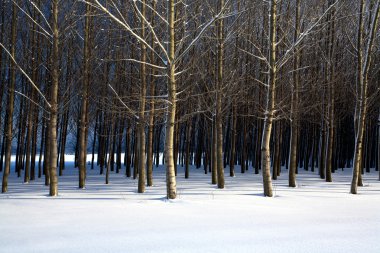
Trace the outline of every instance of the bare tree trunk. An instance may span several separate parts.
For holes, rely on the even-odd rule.
[[[50,172],[49,168],[50,160],[50,150],[51,150],[50,146],[51,140],[50,142],[49,124],[49,120],[46,125],[44,139],[45,139],[44,154],[43,173],[45,176],[45,186],[49,186],[50,184]]]
[[[217,150],[216,152],[217,146],[217,136],[215,120],[213,120],[212,125],[212,141],[211,146],[212,144],[211,153],[212,154],[211,161],[211,168],[212,184],[217,184],[217,162]]]
[[[98,125],[99,119],[98,121],[99,115],[99,111],[97,111],[96,114],[95,118],[96,122],[95,123],[94,134],[92,146],[92,151],[91,166],[91,170],[95,169],[94,168],[94,162],[95,152],[95,148],[97,136],[98,136],[99,139],[99,135],[97,134],[98,130]]]
[[[124,126],[125,122],[124,118],[123,120],[120,114],[119,117],[121,121],[119,124],[118,131],[117,151],[116,165],[116,173],[120,173],[121,165],[122,162],[121,161],[122,143],[122,139],[124,131]]]
[[[149,186],[153,186],[153,146],[154,126],[154,101],[152,101],[151,104],[149,119],[148,139],[148,145],[147,150],[148,148],[147,155],[147,185]],[[155,85],[152,81],[151,86],[152,84],[151,92],[151,96],[154,96],[154,85]]]
[[[62,113],[64,113],[62,121],[62,125],[60,143],[60,152],[59,167],[59,171],[58,175],[61,176],[63,175],[63,171],[65,168],[65,154],[66,148],[67,134],[68,126],[70,111],[70,106],[68,106],[68,108]],[[71,87],[70,86],[71,77],[72,73],[71,68],[71,50],[68,50],[67,55],[67,59],[66,74],[65,81],[67,89],[68,89],[63,99],[64,102],[68,101],[70,94]],[[71,47],[73,44],[73,40],[71,40],[70,43]]]
[[[10,171],[11,156],[11,152],[13,129],[13,120],[14,104],[14,100],[16,76],[16,68],[15,63],[11,60],[10,78],[8,95],[7,110],[6,116],[7,116],[6,122],[7,122],[5,135],[6,137],[5,162],[2,183],[2,193],[8,192],[8,178]],[[17,30],[17,7],[14,2],[12,5],[12,16],[11,39],[11,55],[14,59],[15,55],[16,46]]]
[[[24,172],[24,183],[28,183],[30,179],[30,165],[31,151],[30,146],[31,148],[31,143],[33,131],[32,127],[33,109],[34,106],[33,103],[30,103],[29,108],[29,115],[27,121],[28,121],[27,126],[27,131],[26,150],[26,160]],[[33,101],[34,96],[33,91],[32,92],[31,98]]]
[[[39,116],[38,108],[35,108],[33,116],[33,123],[32,123],[34,127],[33,128],[32,144],[31,157],[31,175],[30,180],[35,180],[35,174],[36,162],[37,144],[37,139],[38,125],[39,127],[38,120],[38,114]]]
[[[246,169],[246,149],[247,143],[246,145],[247,137],[247,122],[246,124],[247,119],[246,118],[248,117],[243,117],[242,128],[243,128],[242,133],[242,138],[241,153],[240,158],[241,156],[241,163],[240,161],[241,167],[241,173],[245,173]]]
[[[329,117],[327,145],[326,160],[326,182],[332,182],[332,172],[333,158],[334,136],[334,132],[335,110],[334,106],[335,102],[335,90],[334,86],[335,64],[333,61],[334,60],[335,46],[335,32],[334,11],[332,11],[332,14],[330,14],[329,23],[330,23],[329,28],[328,41],[329,41],[328,45],[329,65],[328,73],[329,91],[329,100],[328,111]],[[329,5],[333,4],[329,0]]]
[[[146,163],[145,144],[145,113],[146,91],[146,46],[142,42],[141,47],[141,71],[140,98],[139,112],[138,127],[138,152],[139,164],[138,168],[139,170],[138,189],[138,193],[145,193],[145,174],[146,166],[145,161]],[[145,23],[143,20],[141,23],[141,37],[145,40]],[[146,9],[146,5],[145,0],[142,0],[142,14],[145,19]]]
[[[114,120],[114,116],[112,113],[111,118],[112,118],[111,121],[112,121],[110,131],[109,137],[108,152],[109,153],[106,168],[106,173],[105,184],[109,184],[109,178],[111,163],[111,157],[113,153],[113,147],[112,143],[109,143],[112,141],[112,137],[114,134],[114,127],[115,123]]]
[[[351,184],[351,188],[350,192],[353,194],[357,194],[357,188],[359,180],[360,169],[362,160],[362,152],[363,138],[365,127],[365,122],[367,114],[367,100],[368,78],[368,74],[371,63],[371,56],[373,48],[373,43],[378,24],[379,15],[380,11],[380,0],[377,0],[372,21],[371,22],[371,28],[367,44],[365,50],[364,61],[362,61],[361,57],[358,57],[359,81],[359,85],[361,90],[359,106],[359,111],[358,124],[355,142],[355,146],[353,168],[353,175]],[[364,0],[362,0],[360,8],[362,14],[364,10]],[[362,36],[362,30],[359,26],[359,41]],[[360,56],[362,48],[360,46],[358,49],[358,55]]]
[[[30,102],[29,103],[28,119],[27,128],[26,154],[26,160],[24,178],[25,183],[29,182],[30,179],[34,181],[34,169],[30,172],[31,162],[33,162],[31,158],[31,153],[33,156],[33,152],[31,152],[31,146],[33,146],[32,139],[34,132],[33,125],[35,129],[37,127],[34,123],[35,115],[34,117],[35,111],[35,107],[34,103]],[[36,26],[33,22],[31,33],[32,41],[32,50],[31,54],[32,66],[32,79],[36,84],[37,80],[37,72],[39,56],[35,56],[36,52],[37,42],[37,33],[35,32]],[[31,86],[31,100],[34,101],[35,97],[36,90]],[[36,19],[36,9],[33,12],[33,18]]]
[[[58,97],[59,67],[59,42],[58,19],[58,0],[52,0],[53,22],[52,28],[53,32],[53,39],[52,62],[52,78],[51,95],[50,99],[51,103],[50,116],[49,132],[50,146],[50,157],[49,161],[50,179],[50,196],[58,196],[58,190],[57,165],[57,108],[58,106],[57,101]]]
[[[168,99],[169,101],[166,118],[166,129],[165,152],[166,173],[167,195],[167,199],[175,199],[177,194],[176,191],[176,182],[174,166],[174,144],[173,146],[174,138],[174,134],[176,107],[176,91],[175,69],[176,67],[174,62],[175,58],[175,0],[169,0],[168,4],[169,27],[169,35],[170,33],[169,44],[168,79]]]
[[[216,122],[217,144],[217,159],[218,183],[217,181],[218,188],[223,189],[225,182],[224,177],[223,154],[223,137],[222,114],[222,97],[223,75],[223,68],[224,46],[224,26],[223,19],[219,19],[217,24],[218,28],[218,70],[217,87],[216,110]],[[224,0],[219,0],[219,7],[221,11],[224,5]]]
[[[280,142],[281,128],[281,122],[277,122],[275,125],[275,134],[274,153],[273,160],[274,160],[272,168],[273,173],[272,174],[272,178],[273,180],[277,180],[278,172],[280,168],[281,159],[280,148],[281,140]]]
[[[325,165],[325,152],[326,140],[326,136],[325,123],[323,118],[321,124],[320,143],[321,141],[320,150],[320,159],[318,168],[319,170],[319,174],[321,179],[325,179],[325,169],[324,171]],[[324,112],[323,113],[324,115]]]
[[[296,187],[296,180],[297,158],[297,142],[299,133],[298,132],[298,103],[299,77],[299,73],[300,59],[299,52],[296,52],[294,57],[293,68],[293,84],[291,94],[292,98],[291,107],[291,119],[290,126],[291,136],[289,158],[290,161],[289,166],[289,187]],[[299,35],[300,31],[300,0],[296,0],[296,7],[295,28],[293,40],[296,41]]]
[[[87,143],[86,128],[87,128],[88,108],[87,110],[88,102],[88,91],[89,83],[90,53],[90,16],[91,6],[87,4],[85,13],[84,42],[84,50],[83,48],[84,54],[83,58],[84,70],[83,77],[82,96],[81,113],[80,117],[79,150],[79,188],[81,189],[85,188],[86,172]]]
[[[26,123],[27,113],[25,109],[24,110],[24,105],[26,101],[22,100],[20,101],[19,110],[20,114],[18,118],[19,118],[18,125],[17,129],[18,129],[17,147],[16,156],[16,161],[15,161],[17,176],[21,178],[21,170],[23,169],[22,162],[23,154],[24,150],[24,136]],[[24,94],[26,91],[25,86],[24,79],[22,79],[23,91]]]
[[[147,185],[152,187],[153,183],[153,147],[154,127],[155,105],[155,76],[154,78],[155,72],[153,68],[152,69],[151,73],[150,86],[150,93],[151,99],[150,106],[149,121],[148,136],[147,159]],[[156,1],[153,2],[151,17],[151,24],[153,28],[155,24],[155,13],[154,13],[156,6]],[[154,63],[155,56],[153,51],[152,50],[150,57],[151,61]],[[154,48],[154,39],[152,36],[151,47]]]
[[[45,117],[42,117],[41,133],[40,148],[39,156],[38,171],[38,178],[41,178],[42,174],[42,158],[44,150],[45,141],[43,140],[45,139],[44,136],[46,135],[45,132],[46,128],[45,126],[46,122]],[[44,159],[45,160],[45,156]],[[43,162],[45,163],[45,161]]]
[[[231,142],[230,161],[230,176],[233,177],[235,176],[235,172],[234,168],[235,164],[236,146],[236,126],[237,120],[236,109],[236,105],[233,105],[232,111],[232,121],[231,138]]]
[[[268,79],[268,84],[266,98],[266,106],[264,123],[262,140],[261,147],[261,165],[263,177],[264,191],[264,196],[273,197],[271,176],[270,167],[271,167],[270,160],[270,142],[274,112],[275,97],[277,68],[276,63],[276,54],[277,50],[276,41],[276,19],[277,0],[270,0],[270,22],[269,26],[270,34],[270,40],[269,61],[270,67]]]
[[[185,136],[185,172],[185,177],[186,179],[189,178],[189,172],[190,154],[190,147],[191,139],[190,141],[191,135],[192,128],[191,130],[192,123],[190,119],[189,119],[187,123],[186,131]]]
[[[62,176],[63,172],[63,171],[65,168],[65,154],[66,146],[67,134],[68,124],[70,112],[70,108],[67,108],[65,113],[64,111],[63,121],[62,124],[60,145],[61,147],[60,151],[59,170],[59,176]],[[69,78],[68,75],[70,74],[67,74],[66,78],[66,82],[67,86],[69,82],[68,79]],[[63,100],[66,101],[68,96],[65,96],[67,97]],[[69,95],[70,91],[68,91],[68,93]],[[69,71],[68,71],[69,73],[71,72]],[[69,56],[68,59],[70,58]]]
[[[179,139],[181,131],[180,130],[180,123],[177,121],[176,125],[175,123],[174,134],[174,164],[175,176],[177,176],[177,174],[178,170],[177,169],[178,165],[178,161],[179,155],[178,157],[179,149]],[[176,110],[176,120],[177,118],[177,114],[178,112]]]
[[[126,162],[126,175],[127,177],[131,177],[131,138],[132,140],[131,136],[132,132],[131,121],[129,121],[128,124],[126,136],[126,146],[125,150]]]

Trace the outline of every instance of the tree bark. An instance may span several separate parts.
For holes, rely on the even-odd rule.
[[[270,169],[271,165],[270,156],[270,140],[271,136],[272,126],[274,115],[275,96],[276,86],[276,76],[277,72],[276,59],[277,46],[276,45],[276,20],[277,0],[270,0],[270,22],[269,26],[270,34],[269,41],[270,39],[269,60],[270,68],[268,78],[268,84],[266,96],[266,106],[264,123],[262,140],[261,147],[261,165],[263,178],[264,190],[264,196],[271,197],[273,196],[271,174]]]
[[[143,42],[141,45],[141,70],[140,68],[141,73],[140,80],[141,78],[140,91],[140,103],[139,108],[138,131],[138,147],[139,155],[138,153],[139,163],[138,167],[139,171],[138,177],[139,175],[138,182],[138,193],[145,193],[145,174],[146,166],[145,161],[146,163],[145,144],[145,114],[146,92],[146,47]],[[145,40],[145,23],[143,20],[141,23],[141,37]],[[142,0],[142,9],[141,13],[145,18],[146,10],[146,1]]]
[[[235,176],[235,172],[234,168],[235,164],[236,146],[236,130],[237,120],[236,109],[236,105],[233,105],[232,112],[232,120],[231,139],[231,143],[230,158],[229,163],[230,161],[229,167],[230,165],[230,176],[233,177]]]
[[[353,173],[350,193],[357,194],[357,190],[359,179],[360,168],[362,160],[362,150],[363,138],[365,127],[365,122],[367,114],[367,104],[368,74],[371,63],[371,58],[373,47],[373,43],[377,29],[380,10],[380,0],[376,0],[376,5],[374,9],[374,13],[373,18],[371,21],[371,25],[369,37],[366,45],[365,58],[363,62],[358,56],[358,69],[360,69],[358,74],[359,78],[359,84],[361,91],[359,105],[359,111],[358,124],[355,142],[354,158],[353,165]],[[360,12],[362,13],[364,10],[364,0],[361,1]],[[359,30],[358,41],[362,36],[362,30],[359,26]],[[358,49],[358,53],[360,56],[361,45]]]
[[[298,146],[297,148],[298,132],[298,105],[299,75],[300,57],[298,52],[296,52],[294,57],[293,68],[293,83],[291,95],[291,112],[290,133],[291,137],[290,138],[289,165],[289,187],[296,187],[296,180],[297,158],[297,152]],[[297,41],[300,31],[300,0],[297,0],[296,4],[295,31],[294,32],[293,42]]]
[[[50,189],[49,196],[58,196],[58,190],[57,165],[57,112],[58,102],[57,104],[58,96],[59,74],[59,41],[58,18],[58,0],[52,0],[53,22],[52,28],[53,32],[53,39],[52,62],[52,78],[51,95],[50,99],[51,103],[50,114],[49,135],[50,143],[50,157],[49,161],[50,179]]]
[[[225,184],[224,176],[223,153],[223,136],[222,113],[222,97],[223,75],[223,68],[224,46],[224,29],[223,25],[224,25],[223,19],[219,19],[217,24],[218,28],[218,70],[217,87],[216,110],[216,121],[217,143],[217,168],[218,174],[217,172],[218,180],[217,185],[219,189],[223,189]],[[219,5],[220,11],[224,5],[224,0],[220,0]]]
[[[153,186],[153,142],[154,132],[155,126],[154,128],[155,106],[155,84],[156,86],[154,74],[155,76],[155,71],[152,67],[151,73],[150,86],[150,93],[151,99],[150,106],[149,121],[148,136],[147,159],[147,185],[149,186]],[[155,14],[154,12],[156,8],[156,1],[154,1],[152,7],[151,20],[151,24],[153,28],[155,25]],[[155,64],[155,56],[153,51],[152,51],[150,57],[151,61]],[[154,38],[152,37],[151,46],[153,49],[155,45],[154,41]]]
[[[215,119],[212,123],[212,141],[211,146],[212,144],[211,151],[212,156],[211,159],[211,171],[212,183],[213,185],[217,184],[218,177],[217,176],[217,136],[216,126]]]
[[[192,128],[191,130],[192,122],[189,120],[188,120],[186,128],[185,139],[185,177],[186,179],[189,178],[190,154],[190,147],[191,139],[190,141],[191,135]]]
[[[334,132],[335,110],[334,106],[335,102],[335,90],[334,85],[335,65],[334,61],[335,45],[335,28],[334,13],[333,9],[329,19],[328,49],[329,63],[328,75],[329,89],[329,100],[328,111],[329,117],[327,145],[326,160],[326,182],[332,182],[333,153],[334,141]],[[330,0],[329,2],[330,6],[332,3]]]
[[[6,138],[5,159],[5,163],[2,181],[2,193],[8,192],[8,177],[10,172],[11,154],[12,141],[13,129],[13,121],[14,103],[16,75],[16,68],[15,63],[11,60],[10,77],[8,96],[7,109],[6,117],[7,115],[6,124],[6,130],[5,134]],[[16,45],[17,31],[17,7],[14,2],[12,5],[12,16],[11,39],[11,54],[14,59],[15,56]]]
[[[168,98],[169,102],[167,111],[166,116],[166,125],[165,148],[166,177],[167,191],[167,199],[175,199],[177,194],[176,189],[176,182],[174,166],[174,134],[176,107],[176,87],[175,72],[176,66],[174,61],[175,59],[175,0],[169,0],[168,5],[169,9],[168,10],[169,24],[168,28],[170,37],[169,38],[169,46],[168,77],[167,81],[168,87]]]
[[[87,126],[88,110],[87,108],[88,104],[88,96],[89,78],[90,58],[89,60],[90,54],[90,16],[91,6],[87,4],[85,13],[84,42],[84,47],[83,49],[84,53],[83,60],[84,70],[83,77],[82,96],[81,113],[80,117],[79,152],[79,188],[81,189],[85,188],[86,172],[87,143],[86,130]]]

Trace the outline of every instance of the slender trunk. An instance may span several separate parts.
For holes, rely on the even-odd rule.
[[[33,134],[32,139],[31,162],[31,175],[30,180],[35,180],[35,174],[36,162],[37,144],[37,134],[39,125],[38,122],[38,114],[39,116],[38,108],[35,108],[33,116],[34,117],[33,122]]]
[[[245,163],[246,161],[246,150],[247,142],[246,144],[247,136],[247,128],[246,117],[243,117],[243,120],[242,125],[243,123],[242,129],[243,127],[242,136],[241,154],[241,163],[240,161],[241,167],[241,173],[245,173],[246,169]]]
[[[334,136],[334,123],[335,117],[334,113],[335,113],[334,107],[335,101],[335,90],[334,86],[335,64],[333,61],[334,60],[335,46],[335,24],[333,14],[334,16],[334,10],[332,10],[332,13],[328,16],[333,18],[329,18],[329,32],[328,37],[329,35],[328,41],[329,41],[328,45],[329,65],[328,73],[329,93],[329,103],[328,110],[329,118],[327,146],[326,163],[326,182],[332,182],[332,174],[333,158]],[[332,3],[330,0],[329,2],[330,6]]]
[[[236,128],[237,118],[236,111],[236,107],[237,106],[233,105],[232,111],[232,122],[231,137],[231,141],[230,160],[230,176],[233,177],[235,176],[235,170],[234,170],[236,150]]]
[[[223,136],[222,113],[222,97],[223,75],[223,68],[224,46],[224,19],[219,19],[217,24],[218,28],[218,69],[217,87],[216,110],[216,122],[217,144],[217,159],[218,183],[217,181],[218,188],[223,189],[225,184],[224,176],[223,155]],[[219,0],[219,7],[221,11],[224,5],[224,0]]]
[[[149,119],[148,137],[147,158],[147,185],[149,186],[153,186],[153,148],[154,122],[154,102],[152,98]],[[152,81],[151,86],[151,96],[154,96],[154,84]]]
[[[91,6],[87,4],[85,13],[84,42],[84,47],[83,52],[84,50],[83,62],[84,68],[83,77],[82,96],[81,113],[80,117],[79,150],[79,162],[78,160],[79,168],[79,188],[82,189],[85,187],[86,171],[87,144],[86,130],[87,126],[88,110],[87,108],[88,104],[88,91],[89,83],[90,53],[90,11]]]
[[[371,63],[371,58],[373,47],[373,43],[377,29],[380,12],[380,0],[377,0],[375,8],[373,9],[374,11],[373,19],[371,21],[371,26],[368,41],[366,45],[365,52],[365,61],[360,61],[363,59],[358,59],[359,79],[359,84],[361,91],[359,105],[359,113],[358,124],[355,142],[354,158],[353,167],[353,173],[350,192],[353,194],[357,194],[357,189],[359,180],[361,161],[362,163],[362,150],[363,138],[365,127],[365,122],[367,115],[367,100],[368,78],[368,74]],[[362,0],[360,9],[361,17],[364,9],[364,0]],[[362,29],[359,28],[359,38],[363,37],[362,36]],[[362,50],[360,46],[358,49],[358,54],[362,54],[359,52]]]
[[[46,125],[45,133],[44,138],[45,139],[44,154],[43,173],[45,176],[45,186],[49,186],[50,184],[50,172],[49,168],[50,154],[50,143],[51,143],[49,134],[49,122],[47,122]]]
[[[270,41],[269,60],[270,68],[268,78],[268,84],[266,98],[266,106],[264,123],[262,140],[261,147],[261,165],[263,177],[264,191],[264,196],[273,197],[271,176],[270,167],[270,142],[274,113],[276,82],[277,67],[276,64],[276,54],[277,50],[276,45],[276,18],[277,0],[270,0],[270,22],[269,26],[270,34]]]
[[[319,170],[319,174],[321,179],[325,179],[325,172],[324,167],[325,169],[325,153],[326,139],[326,135],[325,124],[326,123],[322,122],[320,138],[321,145],[320,146],[320,159],[318,168]],[[323,118],[322,121],[324,121]]]
[[[211,155],[212,153],[211,162],[212,184],[217,184],[217,150],[216,152],[217,146],[217,138],[216,125],[214,120],[212,123],[212,142]]]
[[[32,138],[34,134],[34,128],[33,130],[34,123],[34,107],[35,107],[34,103],[30,102],[29,103],[29,111],[27,127],[26,153],[26,161],[24,177],[24,182],[28,183],[31,178],[30,177],[31,157],[31,146],[33,146],[32,142]],[[31,34],[32,40],[32,50],[31,54],[32,66],[32,78],[35,83],[36,83],[37,75],[37,61],[39,57],[35,57],[36,52],[37,40],[37,34],[34,32],[36,27],[34,23],[33,22]],[[32,86],[31,89],[31,100],[34,101],[35,99],[35,91],[36,91]],[[36,12],[35,10],[33,13],[33,17],[35,18]],[[34,179],[34,175],[32,175],[33,180]],[[34,169],[33,172],[34,174]]]
[[[121,121],[119,124],[118,133],[117,150],[116,167],[116,173],[119,173],[121,168],[121,160],[122,144],[122,140],[124,129],[124,124],[125,122],[122,118]],[[121,114],[120,117],[121,119]]]
[[[190,142],[191,134],[191,120],[188,120],[186,129],[185,140],[185,177],[186,179],[189,178],[189,172],[190,154],[190,146],[191,140]]]
[[[52,4],[53,16],[53,23],[52,27],[53,33],[53,39],[52,62],[52,80],[51,95],[50,99],[51,103],[50,114],[49,135],[50,143],[50,157],[49,161],[50,179],[50,189],[49,196],[58,196],[58,181],[56,167],[57,169],[57,108],[58,106],[57,101],[58,97],[59,67],[59,44],[58,21],[58,0],[53,0]]]
[[[62,124],[63,129],[61,129],[61,142],[60,157],[59,172],[59,176],[61,176],[65,167],[65,154],[66,144],[67,134],[68,122],[69,112],[69,108],[67,108],[67,112],[64,115],[63,122],[63,126]]]
[[[299,79],[299,73],[300,59],[299,52],[296,52],[294,57],[293,68],[294,68],[293,73],[293,84],[292,89],[291,118],[290,127],[291,135],[289,157],[290,162],[289,167],[289,187],[296,187],[296,179],[297,157],[297,153],[298,127],[298,101]],[[300,30],[300,0],[296,0],[296,7],[295,28],[293,40],[295,42],[299,36]]]
[[[176,183],[173,152],[174,154],[174,135],[176,107],[176,94],[177,90],[176,87],[175,72],[176,66],[174,62],[175,58],[175,0],[169,0],[168,5],[168,15],[169,23],[168,27],[170,36],[169,41],[168,77],[167,81],[168,89],[168,99],[169,101],[166,118],[165,154],[166,172],[167,196],[168,199],[175,199],[177,194],[176,189]]]
[[[275,135],[274,154],[273,172],[272,175],[273,180],[277,180],[277,177],[279,173],[278,171],[280,167],[281,159],[280,150],[281,140],[280,142],[281,130],[281,122],[277,122],[275,125]]]
[[[110,172],[111,162],[112,161],[111,156],[113,153],[113,145],[110,143],[109,142],[108,147],[108,154],[109,152],[106,168],[106,173],[105,184],[109,184],[109,176]],[[114,119],[114,115],[111,115],[111,122],[112,120],[110,131],[109,137],[110,136],[109,141],[111,143],[112,137],[114,134],[114,124],[115,126]]]
[[[154,128],[155,106],[155,78],[154,76],[156,72],[155,71],[153,67],[151,71],[150,89],[150,93],[151,99],[150,106],[149,121],[148,136],[147,159],[147,185],[152,187],[153,183],[153,146]],[[155,14],[154,12],[156,8],[156,1],[153,1],[151,16],[151,24],[154,28],[155,24]],[[154,63],[155,63],[155,56],[153,51],[152,51],[150,56],[150,60]],[[153,36],[152,35],[151,46],[153,49],[155,45]]]
[[[141,70],[140,68],[141,73],[140,96],[139,114],[138,125],[138,147],[139,155],[138,153],[139,162],[139,166],[138,193],[145,193],[145,172],[146,168],[145,139],[145,113],[146,91],[146,48],[145,44],[141,44]],[[143,20],[141,23],[141,37],[145,40],[145,23]],[[146,1],[142,0],[141,4],[142,4],[142,14],[145,18],[146,8]]]
[[[92,147],[92,151],[91,166],[91,170],[95,169],[94,168],[94,162],[95,152],[95,148],[97,136],[98,126],[98,122],[99,112],[97,111],[95,119],[96,120],[95,124],[93,140]]]
[[[41,133],[40,148],[39,158],[38,169],[38,178],[41,178],[42,174],[42,158],[44,149],[45,139],[45,126],[46,122],[45,121],[45,117],[43,117],[41,129]],[[44,159],[45,160],[45,156]],[[43,162],[45,163],[45,161]]]
[[[15,63],[11,60],[10,77],[9,87],[8,94],[7,110],[6,117],[7,115],[6,124],[6,130],[5,134],[6,138],[5,161],[2,183],[2,193],[8,192],[8,177],[10,172],[11,154],[12,141],[13,129],[13,121],[14,103],[16,75],[16,68]],[[15,56],[16,45],[17,31],[17,7],[14,2],[12,5],[12,16],[11,39],[11,54],[14,59]]]
[[[127,177],[131,177],[131,136],[132,132],[131,121],[129,121],[128,124],[126,136],[126,149],[125,153],[126,159],[126,175]]]

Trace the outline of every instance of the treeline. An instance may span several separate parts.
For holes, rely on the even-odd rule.
[[[3,173],[2,191],[7,193],[12,151],[16,156],[14,171],[27,182],[43,175],[53,197],[58,194],[58,177],[65,172],[65,151],[71,148],[75,149],[75,166],[79,168],[79,188],[85,188],[87,168],[98,168],[108,184],[110,172],[123,173],[138,180],[138,192],[143,193],[146,186],[153,186],[153,167],[162,162],[166,165],[167,198],[176,198],[176,178],[178,166],[184,166],[186,179],[190,176],[190,165],[201,168],[219,188],[224,188],[225,169],[231,177],[238,173],[263,174],[264,196],[272,196],[272,181],[282,174],[288,174],[290,187],[296,187],[296,175],[299,169],[317,171],[321,179],[331,183],[335,170],[353,167],[351,193],[357,193],[357,187],[362,185],[362,174],[380,166],[380,45],[378,21],[380,0],[277,0],[263,1],[259,0],[163,1],[59,0],[13,1],[0,0],[0,26],[0,101],[0,169]],[[92,152],[92,159],[87,167],[86,154]],[[159,152],[164,152],[164,161],[159,161]]]

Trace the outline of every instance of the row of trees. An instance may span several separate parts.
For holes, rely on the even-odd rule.
[[[235,176],[235,165],[240,165],[240,172],[245,173],[251,166],[256,174],[263,173],[264,196],[272,196],[272,180],[276,180],[284,166],[288,170],[289,187],[295,187],[298,169],[313,170],[318,168],[319,176],[329,182],[333,180],[332,173],[339,168],[354,167],[350,193],[357,194],[357,186],[362,185],[361,174],[373,167],[380,168],[380,64],[378,25],[380,0],[362,0],[355,2],[343,0],[287,0],[253,1],[249,0],[169,1],[143,0],[123,1],[101,0],[37,1],[1,0],[0,98],[1,132],[0,169],[3,173],[2,192],[7,192],[11,153],[16,153],[15,170],[20,178],[23,171],[25,183],[45,174],[45,183],[50,186],[50,196],[58,195],[58,175],[64,174],[65,152],[73,148],[79,173],[79,188],[85,188],[88,151],[92,153],[91,169],[98,165],[108,184],[110,171],[120,172],[124,163],[126,176],[138,178],[138,193],[144,193],[146,185],[153,186],[153,166],[159,164],[159,153],[163,151],[167,182],[167,198],[176,199],[176,177],[178,164],[185,166],[185,177],[189,177],[190,165],[203,166],[206,175],[211,171],[211,182],[224,189],[224,171],[228,166],[230,176]]]

